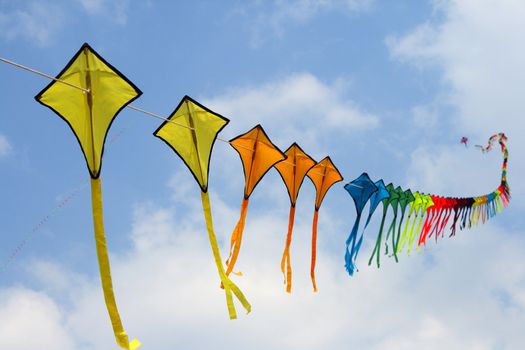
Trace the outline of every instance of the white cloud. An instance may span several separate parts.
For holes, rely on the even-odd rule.
[[[64,18],[62,9],[55,4],[47,2],[38,2],[33,1],[10,11],[0,11],[0,39],[7,41],[13,41],[18,39],[22,39],[33,43],[39,46],[46,46],[52,43],[56,35],[60,30],[62,26]]]
[[[0,324],[0,337],[3,348],[17,350],[28,350],[37,348],[44,349],[71,350],[75,348],[73,340],[69,334],[63,319],[64,315],[57,304],[46,294],[23,288],[12,288],[0,290],[0,313],[2,316],[2,321]]]
[[[253,22],[252,30],[251,45],[257,47],[264,43],[268,38],[269,33],[279,37],[283,36],[286,29],[292,24],[304,24],[319,14],[324,12],[339,11],[352,14],[359,13],[369,10],[375,0],[295,0],[289,1],[275,0],[271,2],[252,2],[253,9],[248,10],[250,14],[259,13]],[[265,11],[261,6],[269,6],[269,9]]]
[[[348,230],[327,210],[321,212],[319,227],[319,250],[317,270],[319,294],[312,294],[309,276],[311,207],[299,205],[292,244],[293,295],[285,294],[279,264],[284,242],[287,214],[282,208],[253,206],[249,215],[237,268],[245,276],[234,278],[253,305],[253,312],[246,317],[238,306],[239,320],[229,321],[202,220],[193,220],[202,215],[199,208],[190,208],[188,213],[180,211],[180,207],[162,208],[149,204],[137,207],[131,235],[133,246],[125,253],[111,255],[116,296],[125,328],[131,336],[139,338],[146,348],[158,349],[176,347],[184,348],[317,349],[321,347],[336,349],[356,348],[377,349],[462,349],[519,348],[525,339],[521,326],[525,321],[525,268],[515,262],[521,259],[521,247],[525,244],[524,235],[502,231],[491,225],[471,231],[459,233],[457,237],[429,247],[425,254],[402,258],[398,265],[384,258],[381,270],[365,267],[365,260],[370,248],[365,246],[360,260],[361,271],[351,280],[344,271],[342,254],[333,254],[327,243],[335,236],[343,235]],[[41,262],[31,269],[48,293],[19,289],[0,290],[1,339],[9,339],[9,349],[19,350],[36,339],[54,349],[106,349],[114,344],[97,276],[87,279],[53,263]],[[223,217],[223,213],[237,213],[237,208],[227,207],[212,194],[215,226],[223,254],[227,251],[228,240],[235,218]],[[27,329],[42,331],[41,337],[27,337]],[[69,300],[57,305],[53,300]]]
[[[88,14],[93,15],[104,16],[112,20],[121,25],[125,25],[127,22],[127,12],[129,5],[129,0],[78,0],[84,9]]]
[[[454,107],[456,112],[448,117],[451,123],[459,134],[467,136],[475,143],[484,143],[489,136],[496,132],[505,132],[509,138],[509,180],[516,199],[525,194],[525,187],[520,180],[525,172],[525,140],[522,136],[525,132],[523,86],[525,79],[525,48],[521,43],[523,39],[522,26],[525,20],[525,2],[514,0],[480,2],[475,0],[461,1],[434,1],[435,12],[444,19],[425,22],[404,36],[387,38],[387,43],[394,58],[414,65],[419,68],[438,67],[443,71],[443,95],[447,96],[442,105]],[[459,163],[463,157],[459,152],[453,152],[450,157],[456,157],[455,163]]]
[[[0,11],[0,40],[11,42],[20,39],[42,47],[48,46],[54,44],[63,28],[67,25],[76,22],[70,18],[77,18],[84,13],[89,15],[103,17],[120,25],[125,25],[127,22],[127,15],[129,4],[129,0],[76,0],[79,6],[75,7],[70,7],[70,1],[55,1],[45,0],[39,1],[32,0],[28,1],[13,2]],[[78,10],[82,10],[79,14]]]
[[[0,134],[0,158],[6,156],[10,154],[12,150],[12,147],[8,140],[5,136]]]
[[[344,97],[344,85],[341,80],[331,84],[324,83],[310,73],[303,73],[293,75],[256,87],[249,87],[234,89],[222,95],[206,99],[204,103],[211,108],[232,119],[230,129],[242,131],[252,127],[260,121],[265,128],[271,129],[271,135],[283,139],[284,143],[289,144],[295,140],[312,144],[322,135],[326,136],[328,131],[353,132],[364,129],[376,127],[379,123],[378,118],[374,115],[361,110],[354,102]]]

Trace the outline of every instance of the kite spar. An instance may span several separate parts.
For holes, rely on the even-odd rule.
[[[137,340],[130,341],[122,325],[115,299],[112,282],[104,229],[103,218],[102,193],[100,175],[105,140],[110,127],[117,114],[128,104],[143,94],[133,83],[107,62],[87,44],[84,44],[57,77],[35,97],[38,102],[52,110],[69,125],[79,143],[85,158],[91,178],[92,206],[96,246],[102,286],[105,300],[116,340],[119,346],[125,349],[134,350],[142,344]]]
[[[222,285],[225,289],[228,312],[231,319],[236,319],[235,307],[233,303],[232,292],[242,304],[246,311],[250,313],[251,307],[241,291],[227,276],[224,269],[213,227],[211,208],[208,193],[208,186],[209,168],[213,146],[219,132],[228,124],[229,120],[205,107],[189,97],[185,96],[171,115],[153,134],[161,139],[180,157],[191,172],[201,189],[201,199],[210,243]]]

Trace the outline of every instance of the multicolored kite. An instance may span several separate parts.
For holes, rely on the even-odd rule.
[[[290,206],[288,230],[285,247],[281,262],[281,270],[283,274],[287,292],[290,293],[292,286],[292,272],[290,260],[290,247],[295,214],[295,205],[300,188],[307,173],[316,163],[312,158],[308,155],[294,142],[285,152],[287,159],[274,165],[286,185],[290,200]]]
[[[250,195],[266,173],[276,164],[282,160],[286,159],[286,155],[273,144],[261,126],[259,124],[247,132],[234,138],[229,141],[233,148],[238,152],[243,166],[245,179],[244,196],[241,206],[241,212],[239,220],[231,236],[230,255],[226,263],[227,265],[226,275],[228,276],[232,271],[237,260],[240,249]]]
[[[213,147],[218,133],[228,124],[229,120],[205,107],[186,95],[166,121],[153,133],[161,139],[181,158],[192,174],[199,185],[201,190],[201,199],[210,242],[222,285],[225,289],[228,311],[231,319],[236,319],[236,313],[232,297],[232,292],[242,304],[246,311],[250,313],[251,307],[241,291],[227,276],[224,269],[213,227],[212,217],[208,191],[209,166]]]
[[[418,251],[421,245],[426,245],[427,239],[434,236],[436,240],[440,237],[444,237],[446,227],[450,226],[449,238],[456,234],[457,226],[461,229],[470,228],[493,217],[509,204],[510,196],[510,191],[507,181],[508,150],[506,146],[507,139],[503,132],[492,136],[489,140],[487,147],[477,146],[485,153],[491,150],[495,141],[500,143],[503,159],[501,181],[499,187],[491,193],[483,196],[462,198],[446,197],[434,195],[427,195],[409,190],[404,191],[399,187],[395,188],[392,184],[386,186],[389,196],[382,197],[384,210],[374,249],[369,261],[370,266],[375,255],[378,268],[379,267],[380,247],[383,240],[382,235],[386,216],[391,206],[393,217],[384,243],[391,237],[393,255],[397,262],[397,255],[406,247],[409,255],[417,236],[417,245]],[[360,195],[367,196],[356,189],[346,188],[355,193],[353,196],[358,214],[354,226],[358,225],[361,210],[364,204],[355,200]],[[351,276],[355,264],[355,260],[346,265]],[[378,202],[373,200],[376,193],[370,195],[371,211]],[[401,230],[407,206],[408,214],[403,230]],[[402,212],[399,224],[396,223],[397,219],[398,209]],[[352,183],[363,182],[363,175],[352,182]],[[348,261],[348,240],[345,259]],[[386,252],[388,255],[388,244]],[[365,181],[366,186],[370,185]]]
[[[334,184],[343,180],[342,176],[329,157],[326,157],[319,162],[308,171],[307,175],[313,183],[316,189],[316,197],[312,228],[312,245],[311,268],[310,274],[314,292],[317,292],[315,277],[316,249],[318,219],[318,215],[321,204],[327,192]]]
[[[105,140],[110,127],[117,114],[127,105],[140,96],[142,92],[130,81],[106,61],[87,44],[84,44],[57,77],[58,81],[54,81],[42,90],[35,98],[38,102],[51,109],[68,124],[78,141],[85,158],[91,177],[92,206],[96,246],[101,279],[106,304],[112,324],[115,337],[119,347],[132,350],[138,348],[141,343],[137,340],[129,341],[120,318],[114,296],[103,222],[103,212],[100,173]],[[73,89],[70,85],[81,87],[85,90]]]

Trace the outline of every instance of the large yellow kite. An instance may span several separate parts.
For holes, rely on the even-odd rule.
[[[69,125],[79,143],[85,158],[91,177],[92,205],[96,247],[101,279],[105,301],[111,321],[116,340],[120,347],[131,350],[137,349],[141,345],[138,340],[129,341],[128,337],[123,327],[118,311],[114,295],[104,229],[101,182],[100,177],[101,166],[105,140],[110,127],[117,114],[128,104],[140,96],[142,92],[130,81],[107,62],[87,44],[85,43],[57,77],[57,81],[53,81],[35,97],[38,102],[51,109]],[[84,90],[72,88],[70,84],[84,89]]]

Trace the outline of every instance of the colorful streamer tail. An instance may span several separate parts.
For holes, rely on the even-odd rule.
[[[125,349],[134,350],[140,347],[141,343],[135,339],[130,342],[126,333],[124,330],[117,307],[114,294],[111,275],[110,266],[105,236],[104,230],[101,182],[100,178],[95,179],[91,178],[92,204],[92,208],[94,224],[94,230],[100,274],[104,297],[107,308],[111,321],[116,340],[119,346]]]
[[[206,224],[210,243],[214,257],[221,281],[221,284],[225,290],[227,306],[230,319],[236,319],[237,315],[233,301],[232,293],[234,294],[248,313],[251,311],[251,306],[241,291],[227,276],[224,270],[216,237],[214,232],[211,212],[211,208],[208,193],[201,191],[201,197]]]
[[[286,243],[281,262],[281,270],[284,276],[284,282],[286,286],[286,292],[291,293],[292,283],[292,274],[290,254],[290,249],[295,213],[295,207],[290,205],[289,222]]]
[[[318,216],[319,210],[316,208],[314,212],[312,230],[312,248],[311,263],[311,267],[310,274],[314,292],[315,292],[319,291],[317,289],[315,277],[316,254],[317,236]]]
[[[249,201],[249,198],[244,198],[241,205],[241,211],[239,220],[233,232],[231,237],[230,250],[230,254],[228,259],[226,262],[227,268],[226,273],[227,277],[232,272],[238,257],[242,240],[242,236],[243,234]]]

